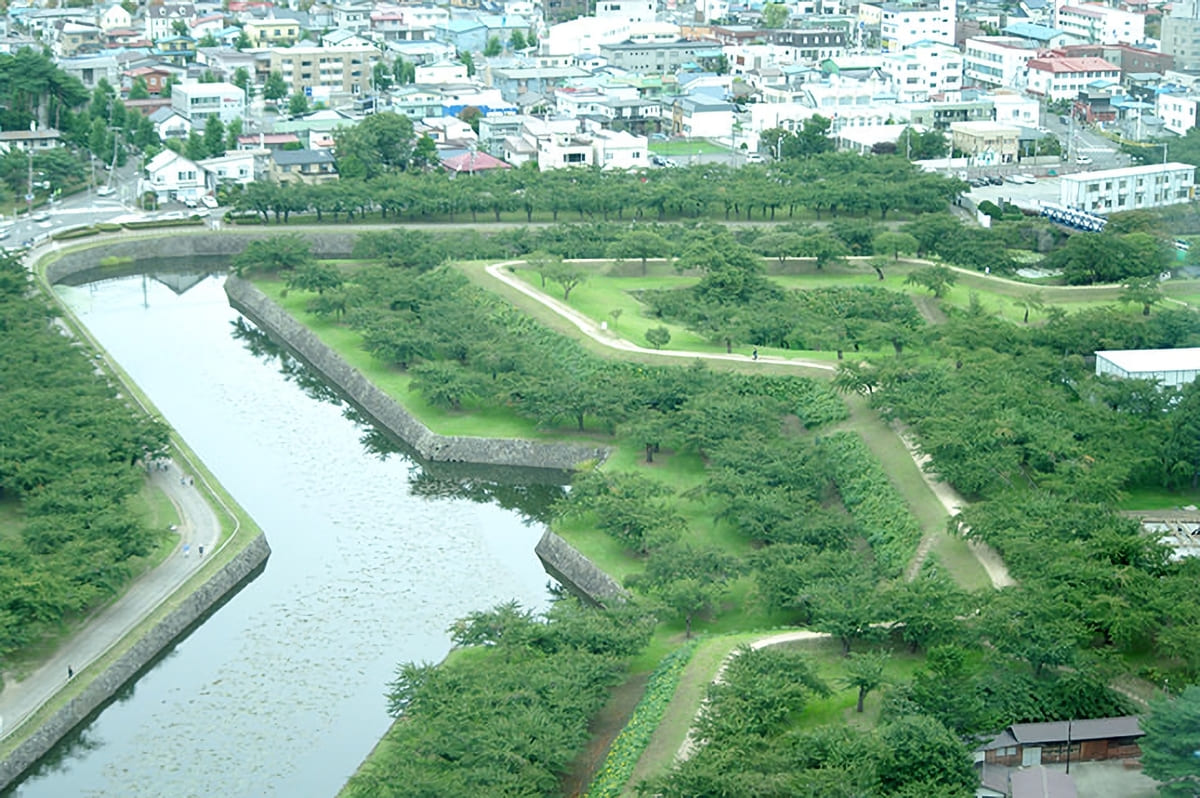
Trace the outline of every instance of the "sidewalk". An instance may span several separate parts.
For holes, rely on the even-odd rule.
[[[149,476],[151,484],[162,489],[174,504],[182,520],[177,530],[179,541],[172,553],[162,564],[138,578],[118,600],[98,612],[71,638],[65,641],[51,657],[21,682],[11,682],[6,674],[4,690],[0,694],[0,741],[11,734],[67,683],[69,668],[78,679],[85,669],[102,656],[148,616],[189,578],[215,550],[221,531],[219,520],[202,493],[203,488],[191,483],[192,475],[185,474],[175,462],[168,462],[165,471],[152,470]],[[199,555],[199,546],[204,548],[204,558]],[[184,546],[191,550],[185,555]]]

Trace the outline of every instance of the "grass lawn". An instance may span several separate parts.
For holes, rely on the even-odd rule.
[[[684,156],[698,154],[728,153],[729,149],[702,139],[674,139],[676,140],[662,141],[653,140],[648,143],[649,151],[656,154],[671,156]]]
[[[1191,505],[1200,506],[1200,490],[1170,491],[1163,488],[1153,488],[1147,487],[1130,491],[1118,504],[1119,510],[1138,511],[1175,509]]]

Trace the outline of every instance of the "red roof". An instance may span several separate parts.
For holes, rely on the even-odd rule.
[[[1031,59],[1027,64],[1028,68],[1055,73],[1077,73],[1093,71],[1120,72],[1119,67],[1097,57],[1080,57],[1076,58],[1062,57],[1045,57]]]
[[[1103,18],[1104,13],[1094,8],[1089,8],[1077,6],[1064,5],[1059,9],[1059,13],[1068,12],[1084,16],[1095,18]]]
[[[296,134],[290,133],[281,133],[277,134],[249,134],[238,136],[238,144],[259,144],[260,142],[265,145],[285,145],[291,143],[299,143],[300,139]]]
[[[511,165],[492,156],[485,152],[469,152],[441,161],[442,166],[450,171],[471,173],[496,169],[509,169]]]

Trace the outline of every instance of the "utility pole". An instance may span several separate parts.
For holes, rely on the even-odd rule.
[[[30,139],[27,143],[28,165],[28,186],[26,198],[29,216],[32,217],[32,212],[34,196],[33,189],[33,139],[32,135]],[[36,120],[30,122],[30,133],[36,132]]]

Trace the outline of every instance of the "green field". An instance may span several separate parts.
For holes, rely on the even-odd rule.
[[[675,139],[667,141],[657,141],[653,140],[648,143],[648,148],[652,153],[669,156],[683,156],[719,153],[728,153],[729,149],[702,139],[689,140]]]

